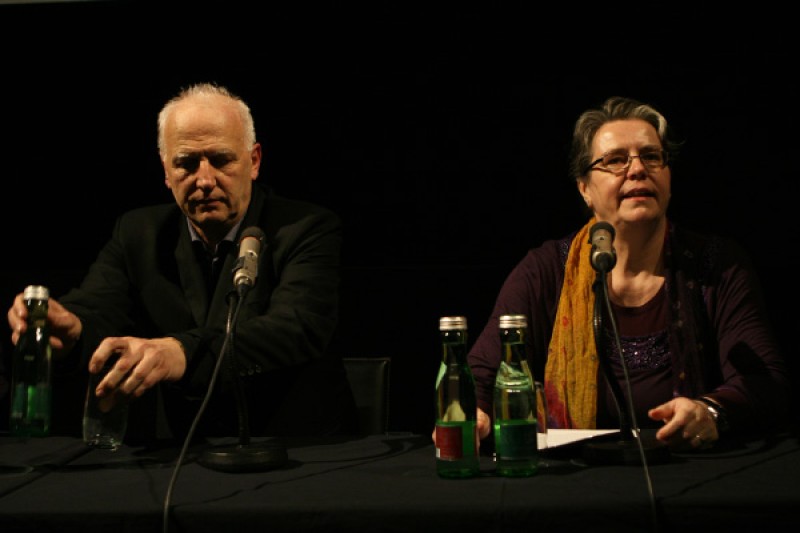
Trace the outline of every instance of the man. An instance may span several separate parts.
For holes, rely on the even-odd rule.
[[[262,156],[249,106],[222,86],[199,84],[185,89],[165,105],[158,117],[158,146],[167,185],[176,203],[134,209],[118,218],[112,235],[81,284],[59,300],[51,299],[49,314],[54,355],[61,370],[98,372],[113,353],[121,356],[107,378],[99,384],[100,394],[109,394],[116,388],[133,397],[129,441],[146,436],[184,438],[211,383],[215,365],[226,343],[226,326],[236,291],[231,273],[237,264],[239,238],[246,229],[259,228],[265,237],[258,258],[257,280],[243,295],[233,334],[236,372],[244,390],[252,434],[285,436],[354,433],[355,407],[341,360],[325,354],[337,322],[341,221],[335,214],[316,205],[281,198],[256,184]],[[232,436],[238,432],[235,382],[224,367],[196,432],[196,436]],[[25,306],[19,294],[7,314],[15,345],[25,324]],[[166,424],[139,428],[134,418],[138,408],[140,420],[154,421],[157,410],[164,409]]]

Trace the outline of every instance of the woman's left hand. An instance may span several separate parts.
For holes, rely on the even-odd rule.
[[[656,438],[668,444],[673,449],[706,449],[711,447],[719,438],[716,422],[703,402],[685,397],[677,397],[648,411],[649,417],[654,420],[660,420],[664,422],[664,426],[657,431]]]

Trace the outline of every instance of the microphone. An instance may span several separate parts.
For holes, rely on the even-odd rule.
[[[281,439],[271,438],[257,442],[251,442],[248,408],[244,387],[235,362],[234,336],[235,326],[241,304],[247,292],[255,283],[258,272],[259,254],[266,249],[266,238],[264,233],[259,227],[251,226],[242,231],[239,244],[239,255],[233,270],[234,276],[233,284],[236,290],[229,293],[229,313],[226,328],[226,336],[214,372],[214,379],[224,358],[227,363],[229,375],[233,382],[239,426],[239,436],[238,443],[221,445],[204,451],[197,461],[202,465],[215,470],[227,472],[251,472],[262,471],[283,466],[288,460],[286,445]]]
[[[616,265],[616,253],[613,247],[615,231],[612,225],[607,222],[602,221],[594,223],[589,231],[590,237],[588,242],[592,245],[591,256],[591,263],[596,272],[596,278],[592,288],[595,295],[592,323],[599,366],[605,376],[608,387],[618,411],[620,429],[619,438],[611,441],[599,440],[584,444],[584,459],[591,464],[642,464],[647,468],[648,461],[658,463],[668,462],[670,453],[668,446],[656,439],[654,434],[643,436],[636,421],[629,376],[613,308],[608,294],[607,273]],[[627,395],[623,394],[622,388],[615,374],[604,342],[605,328],[603,324],[605,319],[609,320],[614,339],[619,352],[619,362],[623,371]]]
[[[601,221],[595,223],[589,230],[590,237],[589,242],[592,246],[591,253],[591,262],[592,266],[596,271],[607,272],[611,270],[616,264],[616,252],[613,246],[613,242],[615,235],[615,231],[612,225],[607,222]]]
[[[233,270],[234,275],[233,284],[236,289],[240,294],[250,289],[255,283],[258,273],[258,269],[259,255],[264,247],[266,239],[263,231],[254,225],[245,229],[242,234],[239,243],[239,255]]]

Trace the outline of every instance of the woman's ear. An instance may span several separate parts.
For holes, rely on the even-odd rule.
[[[591,197],[588,192],[587,187],[587,182],[584,180],[577,180],[576,182],[579,193],[582,196],[585,203],[590,209],[592,208]]]

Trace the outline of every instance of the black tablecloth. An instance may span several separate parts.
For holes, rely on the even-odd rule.
[[[546,455],[537,476],[515,480],[494,475],[491,457],[483,457],[481,476],[463,480],[440,479],[435,472],[434,449],[429,436],[396,434],[345,440],[289,441],[287,466],[261,473],[226,473],[208,469],[196,461],[203,446],[191,447],[172,487],[169,532],[336,531],[579,531],[794,531],[800,521],[800,443],[794,434],[695,453],[673,454],[667,463],[651,465],[587,466],[580,456]],[[0,440],[0,531],[161,532],[165,495],[174,471],[179,448],[122,448],[115,452],[89,449],[70,437],[21,440],[4,436]],[[648,496],[648,486],[653,488],[654,506]]]

